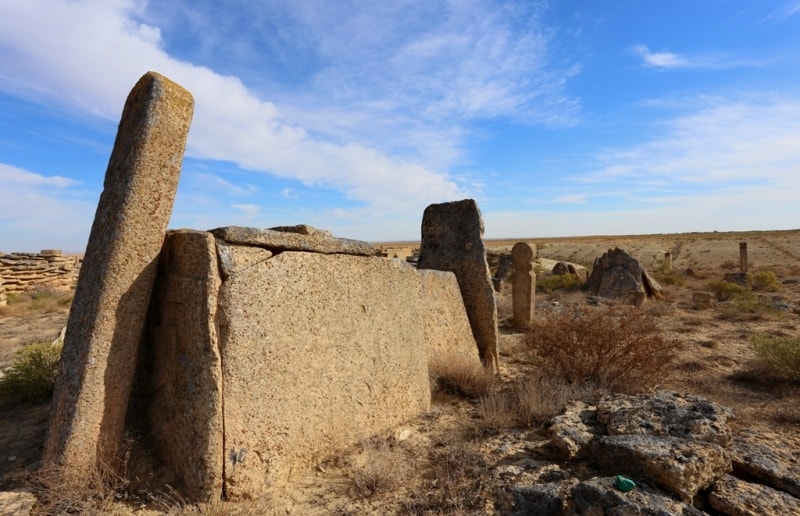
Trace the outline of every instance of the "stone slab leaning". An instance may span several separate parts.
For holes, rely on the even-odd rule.
[[[421,230],[422,236],[418,269],[432,269],[453,272],[457,278],[466,310],[482,362],[486,368],[496,372],[499,366],[497,310],[494,297],[494,292],[482,238],[484,230],[481,215],[476,202],[470,198],[466,200],[430,205],[424,210]]]
[[[113,467],[122,440],[125,418],[141,339],[156,272],[157,263],[174,202],[186,140],[193,112],[193,99],[190,93],[172,81],[154,72],[148,72],[134,86],[125,104],[88,243],[69,318],[55,392],[49,432],[43,456],[43,466],[63,468],[63,474],[79,479],[96,468]]]

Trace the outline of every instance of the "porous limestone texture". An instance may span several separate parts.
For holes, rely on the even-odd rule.
[[[397,261],[374,258],[286,252],[230,276],[220,289],[219,314],[225,405],[225,490],[230,498],[264,491],[270,483],[288,475],[292,466],[312,463],[339,449],[427,410],[430,400],[418,278],[413,268]]]
[[[796,440],[789,440],[787,436],[772,432],[762,431],[744,430],[735,437],[732,446],[734,472],[776,489],[784,491],[800,499],[800,442]]]
[[[709,494],[709,502],[712,508],[723,514],[733,516],[791,515],[800,514],[800,500],[789,494],[763,485],[746,482],[730,475],[726,475],[715,483]]]
[[[499,366],[497,310],[492,282],[483,241],[484,226],[478,206],[473,199],[430,205],[424,210],[421,228],[422,236],[418,268],[451,271],[456,276],[482,362],[490,370],[497,371]]]
[[[427,344],[429,365],[434,359],[447,361],[459,356],[461,360],[473,361],[477,365],[481,362],[457,282],[453,273],[433,270],[418,270],[421,287],[422,317],[424,340]]]
[[[174,200],[186,141],[193,111],[193,99],[189,92],[159,74],[148,72],[134,86],[125,104],[80,273],[69,318],[54,397],[52,417],[43,456],[44,465],[61,467],[64,474],[79,480],[97,466],[114,466],[122,438],[126,412],[159,256]]]
[[[609,515],[688,516],[701,516],[706,514],[687,503],[680,502],[672,499],[655,489],[640,485],[630,492],[624,493],[617,490],[613,487],[614,477],[600,477],[581,482],[570,491],[570,499],[563,514],[570,515]]]
[[[171,477],[164,480],[174,486],[180,486],[186,497],[192,500],[210,500],[222,493],[223,430],[221,357],[215,319],[217,311],[217,294],[221,283],[215,238],[208,232],[182,230],[168,233],[162,250],[152,304],[153,310],[148,326],[149,337],[145,357],[151,363],[142,368],[147,376],[147,392],[152,393],[147,404],[147,416],[156,453]]]
[[[331,454],[427,410],[430,404],[428,365],[431,356],[461,354],[481,364],[454,274],[446,272],[421,271],[402,261],[377,257],[286,251],[275,254],[265,249],[213,239],[211,233],[180,231],[167,234],[150,325],[154,365],[150,419],[159,458],[172,473],[183,496],[194,501],[210,501],[224,492],[227,498],[256,497],[289,478],[291,471],[311,467]]]
[[[234,226],[218,228],[211,231],[217,238],[231,244],[240,244],[260,247],[274,252],[291,251],[306,251],[324,254],[345,254],[367,256],[376,256],[380,251],[367,242],[332,237],[329,232],[317,230],[309,226],[302,225],[290,227],[281,227],[273,229],[262,229]]]

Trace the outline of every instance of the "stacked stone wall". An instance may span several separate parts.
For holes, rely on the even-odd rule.
[[[18,294],[26,292],[38,287],[46,287],[62,289],[69,289],[75,287],[82,259],[73,255],[65,255],[59,250],[43,250],[39,253],[0,253],[0,301],[4,296],[3,291],[7,294]]]

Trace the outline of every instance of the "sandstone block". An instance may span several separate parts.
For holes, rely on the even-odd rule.
[[[476,203],[471,199],[454,202],[430,205],[424,211],[421,230],[422,238],[418,268],[423,269],[433,269],[453,272],[457,278],[466,310],[482,361],[487,368],[496,371],[499,365],[497,309],[495,302],[494,293],[483,240],[483,222]]]
[[[53,413],[43,457],[44,465],[62,467],[64,474],[80,480],[86,472],[99,466],[113,465],[122,439],[125,416],[159,255],[172,208],[193,109],[193,99],[186,90],[156,73],[149,72],[138,81],[126,101],[93,224],[69,319],[53,403]]]
[[[665,516],[675,515],[688,516],[701,516],[706,514],[687,503],[676,501],[658,490],[644,486],[638,486],[632,491],[625,493],[616,490],[613,486],[614,477],[599,477],[582,482],[574,487],[570,493],[571,498],[564,514],[570,515],[642,515]]]
[[[244,497],[264,492],[274,481],[287,477],[293,468],[309,467],[335,451],[425,411],[430,403],[425,338],[418,271],[403,262],[375,257],[285,252],[229,275],[220,288],[218,318],[224,390],[225,466],[225,490],[228,497]]]
[[[734,516],[787,515],[794,514],[800,514],[800,499],[778,490],[766,486],[746,482],[730,475],[726,475],[716,482],[710,492],[708,497],[711,507],[723,514]]]
[[[640,292],[645,294],[647,298],[659,299],[662,297],[660,285],[649,275],[645,267],[637,260],[621,249],[614,248],[595,260],[591,274],[587,281],[587,292],[592,295],[610,298],[626,298],[632,292]]]
[[[736,435],[733,441],[732,450],[732,458],[735,471],[766,485],[787,492],[795,497],[800,498],[800,448],[800,443],[796,440],[790,440],[780,435],[770,432],[769,433],[746,430]]]
[[[367,256],[374,256],[378,255],[378,250],[368,243],[349,239],[333,238],[328,231],[315,230],[309,226],[300,226],[290,227],[291,231],[287,231],[285,227],[280,230],[230,226],[210,230],[217,238],[228,243],[261,247],[276,253],[287,251],[303,251],[326,254],[345,254]]]
[[[147,354],[153,359],[147,380],[151,394],[147,409],[147,415],[154,446],[159,459],[173,476],[168,481],[171,485],[180,486],[185,497],[196,502],[218,498],[222,492],[223,452],[222,372],[218,336],[215,321],[217,310],[217,293],[221,283],[217,258],[216,243],[211,233],[185,230],[168,233],[160,258],[158,276],[152,302],[154,318],[149,321],[150,347]]]
[[[716,444],[692,439],[646,435],[611,435],[596,439],[592,448],[593,455],[602,470],[610,474],[621,474],[644,479],[677,496],[683,501],[689,503],[699,490],[706,488],[732,469],[729,451]]]

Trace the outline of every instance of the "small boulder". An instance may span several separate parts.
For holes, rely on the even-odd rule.
[[[750,430],[745,430],[735,436],[731,450],[734,469],[737,475],[752,479],[771,487],[786,492],[800,499],[800,454],[795,450],[800,450],[800,442],[790,442],[780,436],[774,434],[766,435],[762,432],[757,432]]]
[[[656,489],[640,485],[631,491],[623,493],[614,488],[614,477],[601,477],[591,479],[580,483],[571,489],[570,498],[564,514],[571,515],[636,515],[669,516],[677,515],[688,516],[700,516],[705,514],[688,504],[673,499]]]
[[[737,516],[783,515],[800,514],[800,500],[786,493],[763,485],[746,482],[730,475],[726,475],[715,483],[709,494],[708,499],[712,508],[726,515]]]
[[[621,249],[614,248],[595,260],[592,272],[587,282],[587,293],[591,295],[609,298],[626,298],[633,292],[642,292],[647,298],[658,299],[662,297],[660,285],[650,276],[644,266],[637,260]]]

